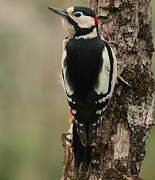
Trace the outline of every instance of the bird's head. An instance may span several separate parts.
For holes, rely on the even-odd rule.
[[[76,7],[71,7],[67,9],[61,9],[57,8],[49,7],[49,11],[50,10],[59,15],[62,17],[63,26],[67,31],[69,38],[77,37],[78,38],[91,38],[96,37],[98,33],[97,34],[98,28],[97,30],[98,24],[98,20],[95,14],[90,8],[84,7],[74,6]]]

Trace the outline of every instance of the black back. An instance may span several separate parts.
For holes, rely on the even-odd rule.
[[[67,67],[67,78],[71,86],[75,92],[79,92],[77,93],[81,95],[80,96],[85,98],[88,94],[93,89],[96,84],[99,73],[102,66],[103,59],[102,58],[102,53],[104,46],[104,42],[99,38],[101,37],[95,37],[97,38],[87,39],[70,39],[66,46],[67,54],[66,58],[64,62]]]

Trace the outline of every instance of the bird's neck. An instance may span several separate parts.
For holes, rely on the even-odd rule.
[[[71,39],[73,38],[78,39],[90,39],[94,38],[98,36],[98,28],[95,26],[90,27],[92,28],[83,28],[77,27],[76,31],[74,30],[72,29],[74,28],[70,28],[68,32],[68,38]]]
[[[90,39],[94,38],[98,36],[97,28],[95,27],[93,27],[89,29],[82,29],[80,34],[80,31],[79,33],[75,33],[74,38],[77,39]]]

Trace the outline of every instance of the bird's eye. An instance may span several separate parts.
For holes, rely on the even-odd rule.
[[[80,17],[82,15],[79,13],[75,13],[74,16],[76,17]]]

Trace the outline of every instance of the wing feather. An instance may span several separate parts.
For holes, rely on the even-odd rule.
[[[71,96],[73,94],[73,90],[69,84],[67,77],[67,71],[66,73],[67,69],[65,66],[65,63],[64,62],[66,58],[67,54],[66,48],[65,48],[68,41],[68,39],[65,39],[63,42],[63,52],[61,65],[62,71],[62,82],[64,83],[62,83],[67,95]]]
[[[113,52],[108,43],[104,40],[105,46],[102,53],[102,57],[103,61],[101,70],[99,76],[98,82],[98,86],[96,87],[95,88],[95,92],[99,95],[103,95],[103,99],[99,101],[102,102],[104,102],[107,98],[111,97],[113,92],[117,77],[117,65],[116,58]]]

